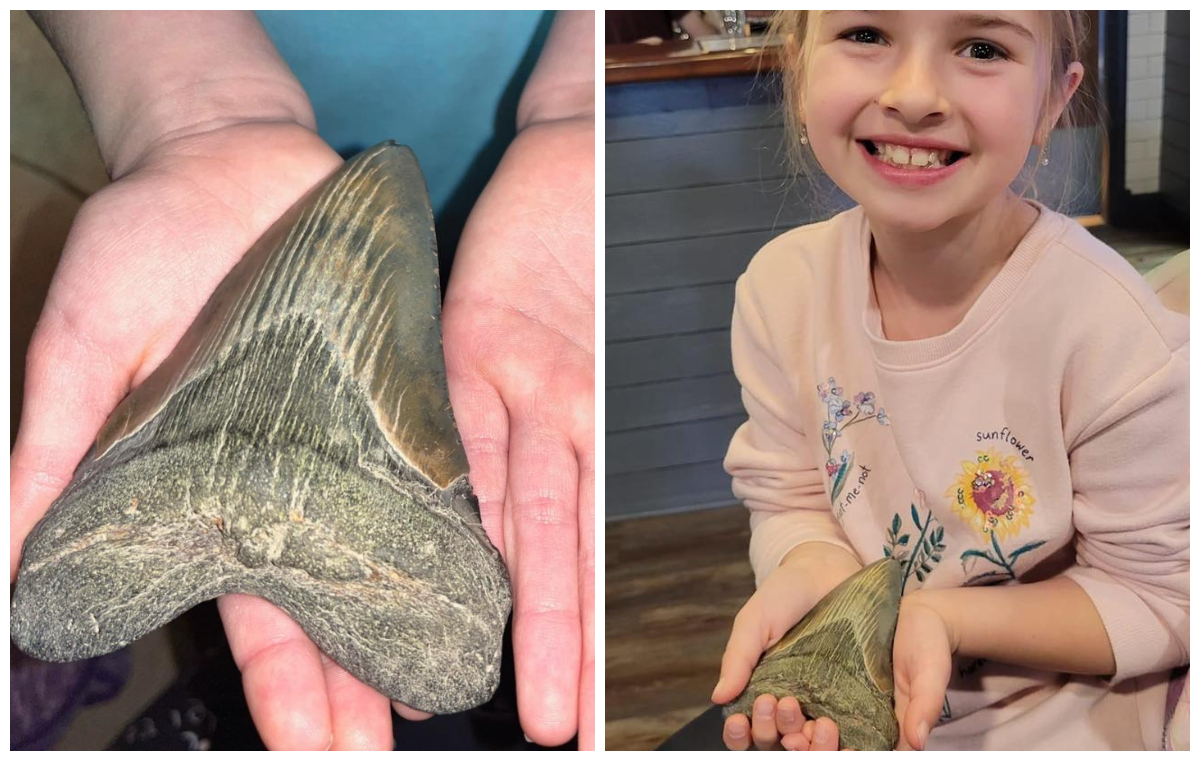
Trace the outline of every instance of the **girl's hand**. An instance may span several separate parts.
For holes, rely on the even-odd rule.
[[[896,717],[900,727],[900,739],[896,750],[921,750],[925,748],[930,728],[935,726],[940,716],[950,675],[952,654],[957,650],[957,634],[935,607],[927,604],[928,596],[937,591],[922,590],[902,597],[893,647],[893,660]]]
[[[774,644],[835,586],[862,567],[840,548],[817,542],[797,547],[763,582],[737,615],[722,661],[720,678],[711,698],[717,704],[729,703],[739,696],[749,682],[753,670],[763,652]],[[726,720],[723,735],[726,746],[732,750],[747,750],[752,742],[759,749],[779,748],[781,736],[791,736],[794,744],[815,749],[837,749],[837,729],[829,718],[822,718],[820,726],[809,720],[807,735],[804,730],[806,720],[796,699],[784,696],[777,704],[775,696],[761,695],[755,702],[752,721],[742,714],[735,714]],[[823,727],[829,732],[818,739],[816,730]]]

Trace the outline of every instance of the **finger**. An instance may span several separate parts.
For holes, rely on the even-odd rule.
[[[838,748],[838,730],[835,723],[827,717],[820,717],[815,721],[813,739],[811,750],[825,750],[836,751]]]
[[[753,706],[752,735],[755,747],[761,750],[768,750],[774,747],[779,741],[779,735],[775,721],[776,699],[770,695],[760,695],[755,701]]]
[[[731,716],[727,719],[724,726],[723,737],[726,747],[732,750],[748,750],[750,746],[750,721],[745,715],[739,713]]]
[[[580,673],[578,726],[580,750],[593,750],[595,746],[595,661],[594,644],[595,580],[596,576],[594,550],[596,533],[595,510],[595,473],[594,454],[589,451],[579,458],[579,567],[580,605],[583,647]]]
[[[781,744],[785,750],[794,751],[805,751],[810,749],[810,741],[802,731],[793,733],[786,734],[781,737]]]
[[[418,710],[404,704],[398,701],[392,701],[392,708],[403,718],[410,721],[423,721],[431,718],[433,714]]]
[[[508,558],[514,591],[513,641],[518,695],[518,710],[526,734],[539,745],[554,746],[567,742],[577,731],[582,641],[578,574],[579,532],[577,511],[578,467],[573,447],[562,436],[531,424],[528,417],[513,417],[510,432],[509,470],[505,513],[512,537]]]
[[[814,741],[816,721],[809,719],[811,720],[806,720],[802,729],[802,734],[804,735],[810,746]]]
[[[796,698],[790,696],[779,700],[777,708],[777,726],[781,734],[790,734],[799,733],[803,726],[804,717],[801,712],[801,708]]]
[[[451,403],[469,465],[469,481],[478,501],[483,526],[490,540],[507,561],[507,545],[503,523],[508,461],[508,413],[500,396],[492,386],[475,374],[466,353],[469,341],[446,342],[447,381]],[[451,335],[452,322],[447,325],[447,336]],[[448,313],[448,319],[454,320],[453,313]]]
[[[711,696],[712,701],[719,704],[729,703],[739,695],[748,683],[753,669],[764,649],[765,634],[762,628],[762,620],[756,602],[747,604],[737,616],[723,655],[719,680]]]
[[[360,681],[327,655],[318,650],[324,673],[327,694],[331,716],[333,743],[331,750],[391,750],[394,745],[389,704],[389,700],[374,689]]]
[[[10,461],[10,584],[15,579],[24,542],[29,533],[69,482],[77,465],[86,453],[100,428],[128,389],[129,373],[118,368],[110,357],[84,335],[71,328],[50,300],[43,312],[31,343],[26,369],[22,415],[18,435]]]
[[[270,749],[296,749],[325,750],[333,743],[331,715],[324,670],[317,648],[298,625],[281,610],[264,599],[249,595],[231,594],[218,598],[218,605],[235,662],[241,670],[248,706],[263,743]]]

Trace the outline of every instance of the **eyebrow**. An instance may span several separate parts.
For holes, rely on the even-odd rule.
[[[952,24],[973,28],[994,29],[1008,29],[1026,38],[1032,42],[1036,42],[1033,33],[1022,25],[1003,17],[991,15],[974,13],[955,14],[951,19]],[[835,10],[829,12],[825,15],[830,16],[841,13],[861,13],[871,15],[879,15],[882,11],[861,11]]]

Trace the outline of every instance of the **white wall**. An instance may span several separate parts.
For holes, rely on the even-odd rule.
[[[1165,47],[1165,11],[1129,10],[1128,15],[1126,133],[1126,187],[1133,194],[1157,192],[1160,188],[1160,149],[1162,132],[1164,51]]]

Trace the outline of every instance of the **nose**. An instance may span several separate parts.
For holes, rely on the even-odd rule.
[[[897,68],[878,100],[879,105],[892,114],[913,125],[919,125],[932,118],[944,118],[949,113],[949,104],[943,95],[936,69],[932,62],[930,54],[914,51],[905,57]]]

